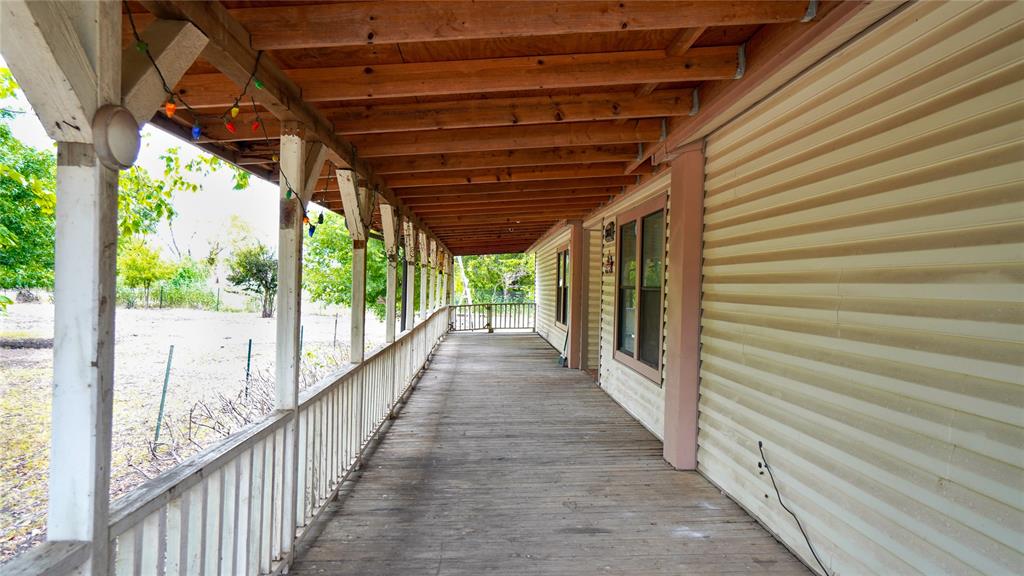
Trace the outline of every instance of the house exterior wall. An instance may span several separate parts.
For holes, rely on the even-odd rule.
[[[536,312],[536,331],[555,348],[561,352],[564,348],[567,328],[555,322],[556,306],[557,252],[567,248],[569,241],[569,228],[567,227],[552,235],[536,247],[535,254],[535,290]]]
[[[615,272],[607,270],[603,267],[600,275],[601,291],[599,380],[600,386],[629,413],[661,440],[664,432],[664,399],[663,376],[656,383],[614,358],[615,342],[615,313],[616,281]],[[629,200],[602,214],[599,221],[602,228],[610,223],[614,226],[618,215],[655,196],[668,193],[669,180],[666,175],[652,180],[651,184],[631,194]],[[616,239],[600,243],[602,259],[617,259],[617,230]],[[663,323],[665,316],[663,308],[662,313]],[[669,245],[666,240],[666,252]]]
[[[754,515],[816,571],[817,565],[791,516],[779,505],[769,477],[757,468],[760,441],[784,501],[796,513],[824,564],[836,574],[1011,574],[1022,570],[1024,533],[1024,419],[1024,193],[1024,5],[1017,3],[915,3],[837,52],[710,137],[707,144],[698,452],[699,470]],[[610,392],[626,388],[611,369],[603,377]],[[652,398],[621,392],[629,403],[645,407]]]

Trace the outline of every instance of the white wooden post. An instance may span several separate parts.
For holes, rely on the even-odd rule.
[[[400,218],[398,210],[394,206],[381,202],[380,209],[387,263],[386,284],[386,312],[385,316],[386,328],[386,343],[395,342],[396,322],[397,265],[397,255],[400,236]]]
[[[121,103],[121,8],[118,2],[105,1],[79,5],[11,1],[0,4],[0,47],[48,134],[58,142],[56,206],[54,362],[47,540],[89,542],[89,559],[83,574],[107,574],[109,566],[109,493],[114,360],[114,330],[117,232],[117,171],[100,164],[93,144],[92,119],[101,105]]]
[[[450,253],[447,255],[448,259],[448,267],[449,273],[447,279],[447,288],[446,303],[450,305],[454,305],[454,301],[455,283],[454,285],[455,271],[454,256]]]
[[[433,239],[429,239],[428,258],[428,264],[429,268],[428,277],[428,310],[432,311],[437,308],[437,302],[436,298],[437,292],[438,266],[436,241]]]
[[[352,240],[352,265],[351,292],[352,296],[351,323],[350,362],[355,363],[363,362],[365,350],[365,305],[366,283],[366,249],[369,196],[367,192],[358,188],[355,175],[351,170],[338,170],[337,174],[345,215],[345,221]]]
[[[280,203],[278,264],[276,367],[276,388],[275,405],[278,410],[292,411],[293,415],[285,430],[284,451],[280,464],[284,470],[282,524],[287,533],[283,535],[283,555],[291,552],[295,533],[293,529],[303,522],[296,511],[300,503],[298,493],[303,488],[297,486],[298,470],[297,398],[301,365],[300,336],[301,314],[301,287],[303,224],[303,207],[311,192],[306,190],[306,165],[305,158],[306,144],[302,139],[299,127],[294,123],[284,123],[282,127],[280,142]]]
[[[428,246],[426,233],[423,231],[419,231],[420,261],[420,300],[421,322],[426,320],[428,312],[428,278],[429,274],[428,269]]]
[[[414,225],[406,220],[403,224],[406,262],[405,279],[407,285],[405,290],[407,297],[407,302],[404,302],[402,312],[404,319],[404,324],[408,329],[412,329],[415,324],[415,283],[417,248],[418,245],[417,240],[418,235]]]

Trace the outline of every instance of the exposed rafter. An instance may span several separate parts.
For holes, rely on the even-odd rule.
[[[338,163],[347,165],[369,182],[390,203],[398,207],[405,217],[415,222],[420,222],[391,192],[368,164],[360,158],[354,147],[348,142],[334,134],[333,127],[319,111],[302,98],[300,89],[275,65],[267,59],[259,58],[257,52],[250,47],[252,39],[244,27],[232,18],[219,2],[191,2],[179,0],[141,0],[146,8],[157,17],[190,21],[210,40],[202,56],[239,85],[245,85],[254,67],[263,87],[253,96],[280,120],[298,121],[314,137],[327,146]]]
[[[740,46],[693,48],[682,56],[668,57],[661,51],[645,51],[522,57],[401,64],[393,64],[290,70],[287,75],[301,90],[301,97],[310,102],[320,102],[384,98],[486,93],[525,90],[625,85],[654,82],[699,81],[734,78],[739,68]],[[236,94],[231,86],[225,86],[221,73],[188,75],[180,85],[181,90],[192,96],[192,106],[219,107],[232,105]]]
[[[587,33],[769,23],[799,20],[806,12],[807,1],[773,2],[621,2],[617,1],[501,2],[477,2],[455,1],[433,3],[413,1],[376,3],[356,2],[309,7],[291,6],[238,10],[234,12],[253,34],[253,46],[258,49],[287,49],[393,43],[553,35],[570,30]]]

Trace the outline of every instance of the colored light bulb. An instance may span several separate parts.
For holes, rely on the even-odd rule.
[[[254,80],[254,84],[257,89],[262,89],[264,88],[264,84],[259,78],[255,78]]]
[[[164,108],[165,113],[168,118],[173,117],[176,111],[176,105],[172,98],[169,98],[166,102]]]
[[[142,40],[138,40],[135,45],[136,49],[140,52],[146,52],[148,49],[148,44]]]
[[[303,223],[306,224],[310,224],[310,220],[308,216],[304,216],[303,219]]]
[[[200,139],[201,133],[201,128],[199,124],[197,122],[192,128],[192,137],[194,141],[198,141]]]
[[[233,106],[230,110],[230,114],[232,118],[236,118],[238,115],[240,111],[239,107],[236,105],[237,106]]]
[[[237,128],[236,127],[234,122],[230,120],[225,123],[227,130],[233,134],[236,133]]]
[[[291,198],[293,194],[293,190],[289,187],[287,190],[286,194],[286,198]]]
[[[252,131],[255,132],[259,131],[261,124],[259,120],[257,119],[258,120],[254,120],[251,126]]]
[[[276,155],[272,155],[272,161],[274,162],[278,162],[279,158],[278,155],[274,154]]]
[[[318,217],[318,224],[323,224],[324,222],[324,214],[321,212]]]
[[[314,234],[316,227],[312,225],[310,225],[309,228],[308,233],[311,238]]]

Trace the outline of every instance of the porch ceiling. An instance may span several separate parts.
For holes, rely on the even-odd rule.
[[[352,145],[359,159],[354,164],[366,184],[388,190],[455,254],[521,252],[558,221],[580,218],[658,171],[648,156],[655,145],[694,109],[693,89],[709,82],[730,82],[743,71],[744,44],[773,27],[802,20],[808,12],[807,0],[767,2],[256,2],[227,0],[217,7],[192,8],[177,0],[145,0],[127,4],[140,31],[157,16],[187,18],[213,39],[218,33],[211,23],[240,37],[237,50],[263,51],[259,77],[272,85],[252,103],[246,97],[233,133],[215,116],[231,106],[239,90],[239,65],[227,70],[215,41],[174,88],[201,115],[202,146],[245,169],[276,181],[279,117],[302,121],[303,114],[291,115],[290,90],[324,126],[314,136]],[[324,166],[312,200],[341,213],[341,199],[330,165]],[[196,119],[181,108],[171,119],[156,110],[152,122],[187,138]],[[259,112],[270,140],[249,128]],[[126,17],[123,42],[129,46],[133,37]],[[336,162],[351,161],[351,154],[338,154]]]

